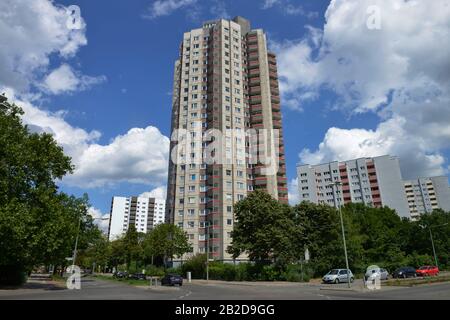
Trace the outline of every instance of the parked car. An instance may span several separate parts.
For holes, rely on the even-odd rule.
[[[402,267],[397,269],[392,273],[393,278],[403,278],[416,277],[416,269],[412,267]]]
[[[113,277],[118,278],[127,278],[128,276],[128,272],[124,271],[116,271],[113,275]]]
[[[177,285],[182,286],[183,280],[183,279],[180,275],[174,274],[166,274],[161,280],[161,285],[169,285],[173,286],[177,284]]]
[[[349,281],[352,282],[354,281],[354,276],[351,271],[352,270],[342,269],[331,269],[322,279],[323,283],[345,283]]]
[[[133,273],[135,274],[131,274],[127,277],[130,279],[137,280],[146,280],[146,275],[142,273]]]
[[[367,268],[364,278],[366,281],[372,276],[379,276],[380,280],[387,280],[388,278],[389,273],[388,272],[386,269],[373,266],[371,266]]]
[[[416,270],[417,277],[418,276],[437,276],[439,273],[439,268],[436,266],[422,266]]]

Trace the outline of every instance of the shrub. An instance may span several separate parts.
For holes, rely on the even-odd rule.
[[[215,262],[210,264],[209,269],[209,275],[210,279],[219,280],[232,281],[236,280],[236,266],[232,264],[223,263],[219,262]]]
[[[145,274],[149,276],[164,276],[164,269],[161,267],[157,267],[153,265],[147,265],[145,269]]]
[[[435,261],[434,260],[430,255],[426,254],[420,255],[415,252],[412,254],[407,256],[406,260],[406,264],[409,266],[414,267],[419,267],[425,265],[435,265]]]
[[[292,264],[287,266],[286,271],[282,273],[282,278],[287,281],[294,282],[307,282],[313,277],[314,273],[313,267],[311,265],[305,264],[302,266],[298,264]]]
[[[0,265],[0,285],[12,286],[16,286],[24,284],[27,280],[27,273],[22,266],[16,265]]]
[[[186,276],[185,274],[183,275],[182,272],[183,274],[181,267],[171,267],[173,268],[168,268],[165,273],[168,274],[178,274],[182,276]],[[164,271],[163,272],[164,274]]]
[[[204,254],[197,254],[182,264],[181,268],[181,272],[185,275],[189,270],[191,273],[191,277],[194,279],[202,279],[206,277],[206,255]]]

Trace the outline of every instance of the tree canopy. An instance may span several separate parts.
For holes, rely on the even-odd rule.
[[[92,239],[100,234],[92,219],[88,214],[88,201],[87,196],[79,198],[59,192],[56,181],[73,170],[70,158],[64,154],[63,150],[56,142],[50,133],[32,133],[27,126],[22,123],[21,118],[23,112],[20,108],[6,100],[0,103],[0,268],[28,271],[38,264],[65,264],[65,257],[71,256],[80,220],[80,248],[86,246]]]

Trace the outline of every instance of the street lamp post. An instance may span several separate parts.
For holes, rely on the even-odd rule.
[[[448,225],[448,223],[446,223],[444,224],[432,226],[427,227],[429,228],[430,238],[432,246],[434,258],[435,260],[436,267],[438,267],[438,262],[436,253],[434,243],[431,229],[437,227]]]
[[[347,250],[346,243],[345,232],[341,207],[339,199],[337,199],[337,191],[334,189],[343,184],[339,181],[337,181],[329,185],[333,188],[333,192],[336,202],[337,200],[338,211],[339,211],[341,227],[343,242],[345,258],[346,265],[347,271],[347,281],[349,289],[351,287],[350,280],[350,271],[349,267]]]
[[[76,258],[77,254],[77,247],[79,238],[79,234],[82,217],[83,216],[80,216],[78,225],[77,234],[76,238],[75,245],[72,258],[72,271],[73,273]],[[104,218],[100,217],[102,218],[91,218],[94,220],[108,220],[111,218]]]

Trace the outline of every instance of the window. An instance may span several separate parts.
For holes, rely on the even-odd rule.
[[[232,219],[227,219],[227,225],[232,225]]]
[[[195,209],[188,209],[188,215],[192,216],[195,215]]]
[[[189,221],[187,222],[188,228],[194,228],[195,226],[195,222],[193,221]]]
[[[189,204],[195,204],[196,200],[196,198],[194,197],[189,197],[188,201],[189,199]]]

